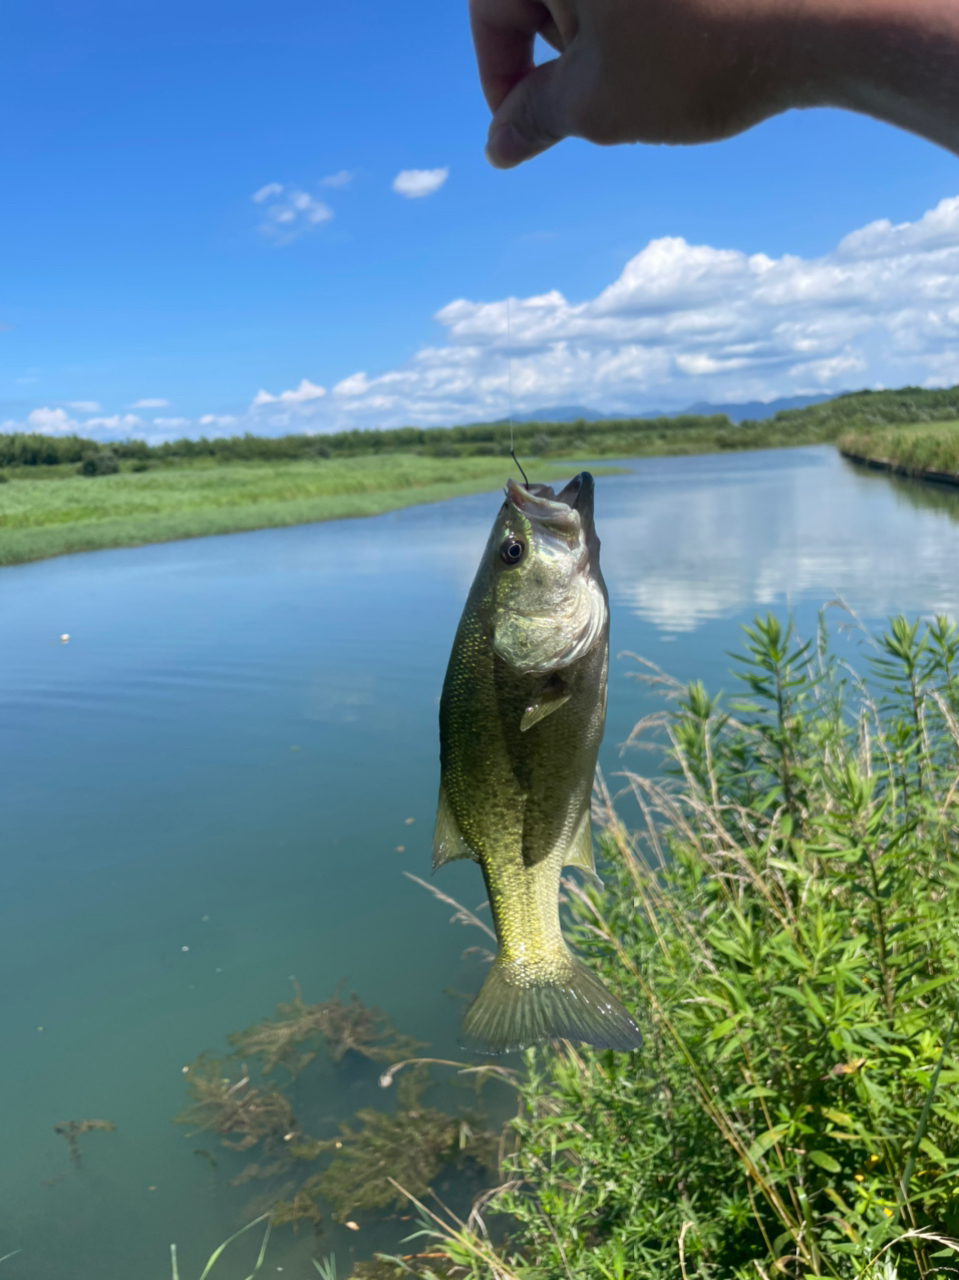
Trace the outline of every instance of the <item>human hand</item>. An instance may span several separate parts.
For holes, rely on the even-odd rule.
[[[482,87],[493,115],[486,154],[494,166],[509,169],[571,135],[597,143],[696,143],[726,138],[793,106],[835,105],[865,112],[959,150],[959,0],[470,0],[470,15]],[[532,63],[535,35],[541,34],[560,56],[537,67]]]
[[[603,145],[622,142],[695,143],[729,136],[790,105],[783,86],[790,20],[781,3],[762,0],[470,0],[470,14],[482,87],[493,115],[487,153],[492,165],[508,168],[543,151],[565,136],[578,136]],[[533,45],[538,33],[561,54],[556,59],[534,67]]]

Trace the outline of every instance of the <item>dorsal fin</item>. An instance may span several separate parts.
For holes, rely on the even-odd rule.
[[[468,858],[478,861],[478,857],[465,840],[450,806],[442,783],[440,787],[432,850],[432,865],[434,871],[446,863],[457,859]]]

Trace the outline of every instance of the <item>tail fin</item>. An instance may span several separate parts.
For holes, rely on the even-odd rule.
[[[464,1018],[461,1035],[464,1047],[483,1053],[494,1054],[519,1050],[557,1038],[586,1042],[596,1047],[624,1052],[640,1048],[644,1042],[641,1031],[629,1013],[585,964],[569,954],[568,965],[552,982],[523,985],[509,979],[513,976],[510,967],[496,960],[477,997]]]

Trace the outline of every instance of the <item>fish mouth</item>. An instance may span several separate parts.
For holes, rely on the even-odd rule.
[[[583,471],[572,479],[557,497],[557,501],[564,502],[579,513],[585,523],[592,520],[595,488],[594,477],[587,471]]]
[[[550,485],[534,484],[527,487],[522,486],[512,479],[508,479],[506,492],[507,501],[530,520],[566,529],[580,525],[584,528],[590,528],[593,519],[594,481],[591,473],[584,471],[572,479],[557,496]]]

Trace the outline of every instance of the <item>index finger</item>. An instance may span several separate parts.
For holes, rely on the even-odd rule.
[[[491,111],[495,112],[509,93],[534,67],[533,54],[535,35],[553,26],[549,10],[538,0],[470,0],[470,19],[482,90]]]

